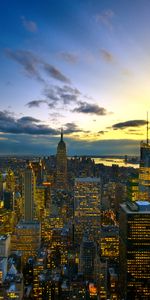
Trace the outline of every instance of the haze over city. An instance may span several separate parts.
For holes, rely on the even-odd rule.
[[[139,155],[140,140],[146,140],[146,113],[149,109],[150,89],[149,81],[150,65],[149,61],[150,43],[149,33],[150,23],[149,13],[150,9],[150,2],[146,0],[123,1],[109,0],[78,0],[74,1],[64,0],[59,1],[45,0],[16,1],[6,0],[0,2],[0,34],[1,38],[0,49],[0,62],[1,66],[0,73],[0,88],[1,92],[0,111],[0,154],[35,154],[39,155],[54,154],[56,150],[56,146],[60,138],[60,127],[64,129],[64,138],[67,145],[67,151],[69,155],[109,155],[113,154],[120,155]]]

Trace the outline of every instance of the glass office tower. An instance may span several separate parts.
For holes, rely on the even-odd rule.
[[[119,234],[120,243],[119,241],[120,263],[120,290],[122,298],[121,299],[129,300],[130,299],[134,300],[134,299],[138,300],[140,299],[145,300],[149,299],[150,291],[150,203],[146,201],[138,201],[136,202],[130,202],[124,203],[120,205],[120,216],[119,225],[120,229]]]

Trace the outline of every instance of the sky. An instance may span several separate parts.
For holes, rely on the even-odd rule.
[[[55,154],[60,135],[61,128],[63,128],[68,155],[139,155],[140,141],[146,139],[146,120],[150,105],[150,20],[149,16],[150,6],[150,0],[43,0],[0,0],[0,113],[0,155],[19,155],[23,154],[44,155]]]

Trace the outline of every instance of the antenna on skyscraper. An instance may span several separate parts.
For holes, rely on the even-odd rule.
[[[63,128],[61,126],[61,141],[63,141]]]
[[[149,127],[148,129],[149,124],[148,117],[148,111],[147,114],[147,145],[149,142],[148,133]]]

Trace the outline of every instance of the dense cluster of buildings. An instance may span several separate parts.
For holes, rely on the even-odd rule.
[[[150,146],[148,142],[141,144],[140,168],[138,169],[117,166],[107,167],[102,164],[96,164],[90,157],[77,157],[67,158],[66,144],[63,139],[63,131],[61,131],[61,138],[58,144],[56,156],[38,158],[32,157],[28,159],[24,157],[16,158],[0,158],[0,293],[0,299],[34,299],[41,300],[74,299],[78,300],[85,299],[97,299],[136,300],[141,299],[148,300],[150,293]]]

